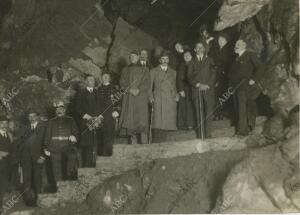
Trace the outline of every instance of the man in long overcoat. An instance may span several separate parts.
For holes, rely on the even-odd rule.
[[[120,81],[120,86],[122,91],[123,97],[121,113],[120,120],[120,128],[125,129],[127,134],[129,137],[129,143],[132,143],[134,137],[136,137],[139,144],[143,143],[147,143],[147,137],[149,118],[148,106],[149,98],[148,94],[150,86],[150,75],[148,70],[143,68],[139,64],[139,56],[137,51],[132,51],[130,55],[130,65],[126,66],[122,71]]]
[[[153,142],[164,142],[168,131],[177,130],[176,122],[177,114],[177,102],[179,98],[177,93],[176,84],[176,71],[169,67],[169,56],[168,52],[164,51],[160,57],[160,65],[150,71],[151,79],[150,101],[153,102],[154,107],[153,118],[153,126],[152,124],[153,132]]]

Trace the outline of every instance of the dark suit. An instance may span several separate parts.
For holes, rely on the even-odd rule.
[[[42,181],[42,169],[43,165],[36,162],[41,157],[45,157],[43,152],[44,146],[44,142],[46,127],[44,123],[39,122],[34,130],[33,128],[32,130],[31,125],[27,126],[23,138],[22,136],[22,141],[23,141],[20,145],[19,149],[20,153],[20,161],[23,172],[23,180],[24,190],[27,190],[24,194],[24,199],[26,203],[31,204],[31,201],[35,201],[38,193],[41,193]],[[31,195],[34,194],[34,196]]]
[[[220,98],[223,102],[225,93],[228,91],[228,73],[233,60],[234,59],[232,47],[227,43],[224,47],[217,49],[215,57],[215,62],[217,69],[217,73],[216,84],[217,82],[216,91],[217,105],[221,106],[216,110],[216,115],[218,116],[222,116],[224,111],[228,112],[226,107],[229,107],[227,101],[224,103],[220,104],[219,99]]]
[[[198,60],[197,56],[189,63],[188,74],[188,79],[192,87],[192,96],[194,103],[196,113],[197,125],[196,124],[197,130],[197,134],[200,138],[200,133],[199,127],[200,129],[201,122],[203,122],[205,126],[205,136],[210,138],[211,134],[211,123],[212,123],[215,100],[215,92],[214,87],[216,79],[216,71],[215,67],[214,62],[211,57],[205,56],[203,57],[202,61]],[[204,115],[204,119],[200,119],[199,88],[195,88],[197,83],[208,85],[210,88],[203,93]]]
[[[255,99],[250,98],[251,88],[249,84],[250,79],[257,81],[259,80],[260,74],[256,72],[261,65],[260,60],[252,53],[245,51],[241,56],[236,58],[231,67],[230,71],[228,75],[229,79],[229,86],[235,89],[234,97],[235,111],[238,114],[236,118],[238,122],[237,125],[237,130],[238,134],[245,135],[249,133],[250,129],[253,129],[255,125],[256,111],[256,104]]]
[[[56,182],[59,180],[72,180],[77,178],[77,169],[78,165],[77,156],[77,152],[75,146],[69,141],[69,137],[73,135],[78,140],[79,133],[77,127],[73,118],[67,116],[57,117],[49,120],[46,130],[45,141],[45,149],[51,153],[49,160],[48,158],[46,164],[48,178],[50,185],[56,188]]]
[[[98,99],[100,106],[101,113],[103,113],[104,120],[99,133],[100,139],[99,137],[98,148],[98,155],[103,156],[111,156],[113,152],[113,148],[115,132],[115,121],[112,116],[113,111],[117,111],[118,110],[119,102],[120,99],[115,98],[112,100],[113,96],[117,95],[117,91],[116,87],[110,84],[106,86],[104,85],[98,88]]]
[[[87,114],[93,117],[99,116],[100,112],[97,95],[97,90],[93,88],[93,92],[89,92],[86,88],[78,92],[77,99],[77,103],[76,108],[79,116],[81,120],[80,127],[81,137],[80,135],[79,145],[81,149],[82,153],[82,162],[83,167],[95,167],[96,163],[96,148],[99,141],[98,138],[98,129],[96,130],[90,131],[86,125],[87,124],[87,120],[83,118],[85,114]]]
[[[8,153],[8,155],[0,160],[0,203],[0,210],[2,207],[3,203],[3,199],[5,192],[6,192],[9,185],[10,175],[11,159],[13,150],[11,140],[10,141],[9,137],[3,137],[0,133],[0,151]]]
[[[194,127],[195,125],[194,109],[192,99],[192,90],[190,84],[189,84],[187,75],[188,71],[188,63],[184,62],[179,66],[179,68],[177,71],[176,79],[176,83],[177,91],[179,92],[183,91],[185,93],[185,97],[180,97],[177,108],[177,125],[178,129],[186,129],[190,127]]]

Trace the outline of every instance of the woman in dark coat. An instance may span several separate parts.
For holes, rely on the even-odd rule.
[[[191,51],[187,50],[186,49],[183,56],[184,60],[179,67],[176,78],[176,84],[180,97],[178,104],[177,121],[177,125],[178,129],[192,129],[195,125],[195,120],[193,106],[191,96],[191,87],[188,82],[187,78],[188,66],[189,62],[192,60],[192,56]]]

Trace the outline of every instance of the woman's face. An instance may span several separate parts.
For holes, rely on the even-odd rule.
[[[185,62],[190,62],[192,60],[192,56],[190,52],[185,52],[184,54],[184,58]]]

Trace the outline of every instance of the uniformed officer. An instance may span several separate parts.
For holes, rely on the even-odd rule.
[[[46,129],[45,142],[45,153],[49,158],[47,164],[47,173],[49,182],[51,187],[56,191],[57,189],[56,182],[60,180],[77,180],[77,169],[78,165],[77,158],[77,153],[75,145],[79,136],[77,127],[73,118],[65,115],[65,106],[64,102],[60,101],[55,104],[57,116],[49,121]]]

